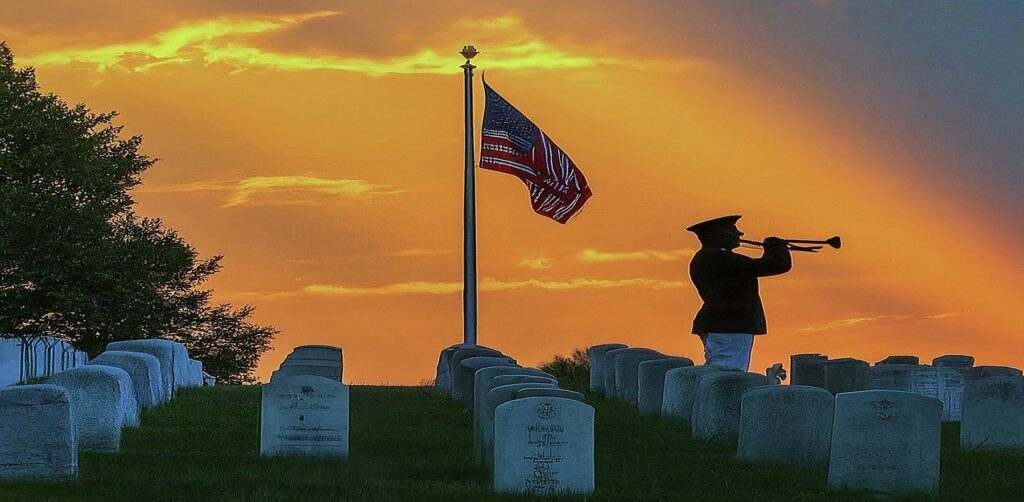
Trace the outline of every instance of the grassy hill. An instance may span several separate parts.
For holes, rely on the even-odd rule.
[[[114,454],[81,454],[79,481],[66,483],[0,483],[0,500],[36,502],[78,500],[103,501],[171,500],[202,501],[451,500],[537,500],[526,497],[492,495],[487,474],[472,463],[472,429],[469,415],[459,405],[425,387],[351,387],[351,458],[343,461],[314,461],[298,459],[261,459],[258,454],[259,387],[225,386],[184,390],[173,402],[145,411],[142,428],[124,430],[122,453]],[[597,493],[587,500],[614,501],[645,500],[872,500],[860,493],[827,493],[824,488],[825,473],[739,463],[733,460],[734,446],[708,444],[695,440],[669,420],[639,416],[631,406],[592,395],[587,396],[596,407]],[[943,432],[941,500],[1024,500],[1024,455],[963,453],[957,448],[958,427],[948,424]]]

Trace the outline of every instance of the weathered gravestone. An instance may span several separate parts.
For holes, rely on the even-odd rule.
[[[69,396],[64,388],[52,385],[25,385],[0,388],[0,480],[33,479],[56,481],[75,479],[78,469],[78,451],[74,433]]]
[[[262,386],[260,433],[260,456],[348,457],[349,452],[349,388],[336,380],[318,376],[300,375],[279,379],[272,383]]]
[[[970,381],[983,378],[996,377],[1007,377],[1020,376],[1024,375],[1020,369],[1000,366],[979,366],[961,370],[966,380]]]
[[[585,397],[579,392],[564,389],[550,388],[538,388],[534,387],[520,390],[515,393],[514,399],[521,399],[531,397],[555,397],[575,400],[581,402],[586,402]]]
[[[304,375],[315,376],[319,376],[341,382],[343,377],[341,364],[337,361],[329,360],[301,358],[294,357],[285,359],[276,372],[275,378],[285,378]]]
[[[914,393],[936,398],[943,402],[942,421],[959,421],[961,417],[961,405],[962,395],[965,384],[962,371],[958,368],[899,364],[886,364],[869,368],[869,380],[865,390],[896,390]]]
[[[510,401],[499,406],[495,415],[495,436],[493,474],[493,489],[497,492],[519,492],[535,495],[552,495],[562,493],[588,494],[593,492],[595,484],[594,467],[594,408],[576,400],[553,397],[530,397]]]
[[[604,365],[605,369],[604,376],[604,392],[606,397],[613,398],[618,397],[619,387],[616,371],[616,362],[619,356],[630,354],[657,354],[655,350],[644,348],[624,348],[622,349],[615,349],[605,352],[604,359]]]
[[[865,361],[849,358],[827,360],[824,364],[825,368],[825,389],[829,391],[834,395],[843,392],[850,392],[864,390],[868,383],[868,372],[869,364]]]
[[[944,355],[933,359],[932,365],[938,367],[949,367],[961,369],[969,368],[973,366],[975,359],[973,356],[963,355]]]
[[[627,348],[627,345],[614,343],[591,346],[587,350],[590,367],[589,382],[589,389],[592,391],[604,391],[604,372],[607,370],[604,364],[604,354],[609,351],[621,348]]]
[[[807,468],[817,468],[826,466],[828,462],[834,409],[834,397],[828,391],[816,387],[797,385],[770,385],[748,389],[742,397],[737,459],[759,463],[775,463]]]
[[[450,358],[459,348],[466,348],[466,346],[461,344],[455,344],[444,349],[439,353],[435,376],[434,386],[450,394]]]
[[[870,390],[836,395],[832,442],[828,473],[828,485],[830,489],[864,490],[884,494],[897,494],[911,492],[933,492],[938,489],[940,460],[940,433],[942,404],[938,399],[900,391]]]
[[[195,387],[199,387],[203,386],[204,370],[203,362],[193,359],[189,359],[190,371],[190,386]]]
[[[640,413],[646,415],[656,415],[661,412],[665,381],[665,374],[670,370],[683,367],[693,367],[693,361],[687,358],[679,357],[671,357],[671,358],[651,360],[641,362],[638,369],[638,384],[637,405]]]
[[[119,368],[98,365],[92,366],[87,365],[55,374],[49,379],[47,383],[64,388],[68,395],[78,447],[84,451],[118,451],[120,447],[121,428],[131,423],[126,423],[126,418],[131,418],[134,412],[136,424],[138,412],[128,408],[129,404],[135,405],[134,393],[130,386],[130,378],[126,372]]]
[[[337,346],[325,345],[302,345],[294,348],[288,357],[293,357],[309,359],[319,359],[324,360],[337,361],[340,367],[343,363],[343,349]]]
[[[920,364],[918,356],[908,355],[890,355],[884,359],[875,363],[877,365],[899,364],[902,365],[918,365]]]
[[[458,389],[456,389],[457,383],[457,374],[462,360],[474,357],[507,357],[497,350],[479,346],[473,347],[465,347],[457,349],[449,358],[449,370],[448,383],[449,393],[454,399],[458,399],[462,395],[456,396]]]
[[[670,418],[677,419],[689,424],[692,419],[694,404],[697,393],[697,386],[702,378],[710,374],[720,372],[741,372],[740,369],[727,366],[701,366],[685,367],[673,369],[666,372],[663,393],[661,415]]]
[[[498,386],[487,393],[483,410],[483,419],[482,424],[483,438],[480,460],[486,465],[492,465],[494,449],[495,433],[495,411],[497,407],[506,402],[515,399],[516,392],[524,389],[535,388],[546,388],[553,389],[557,388],[557,384],[546,382],[533,382],[531,383],[517,383]]]
[[[164,394],[160,372],[160,364],[157,358],[149,354],[138,352],[114,351],[106,351],[95,358],[87,364],[121,368],[127,373],[131,380],[135,399],[139,407],[146,408],[159,404],[162,400]]]
[[[806,385],[821,388],[825,388],[825,364],[828,360],[828,357],[820,354],[797,354],[791,356],[791,384],[796,385]]]
[[[481,462],[483,457],[483,438],[484,408],[486,394],[493,388],[514,383],[558,383],[554,376],[534,368],[508,367],[499,366],[483,368],[474,373],[474,395],[472,412],[474,447],[474,458]]]
[[[145,339],[114,342],[107,344],[106,351],[123,351],[147,353],[157,358],[161,365],[161,377],[164,394],[163,402],[169,400],[173,397],[174,392],[179,388],[187,370],[187,352],[180,343],[159,339]]]
[[[766,375],[746,372],[720,372],[708,375],[700,379],[694,403],[692,426],[693,436],[700,439],[719,440],[734,440],[738,439],[742,394],[753,387],[768,385]]]
[[[631,403],[636,404],[638,400],[639,386],[639,366],[642,362],[667,358],[670,357],[656,352],[648,354],[643,353],[633,354],[621,354],[617,356],[615,361],[616,381],[616,397],[624,401]]]
[[[515,362],[506,357],[474,357],[462,360],[453,374],[454,390],[453,394],[457,394],[456,400],[463,404],[468,410],[473,411],[475,373],[481,369],[491,367],[519,367]]]
[[[963,395],[963,416],[961,426],[961,447],[967,449],[1011,449],[1024,451],[1024,377],[1013,376],[1011,377],[989,377],[969,382]]]

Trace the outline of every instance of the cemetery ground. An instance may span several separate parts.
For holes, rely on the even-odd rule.
[[[170,500],[206,501],[441,500],[536,500],[532,497],[491,494],[488,474],[472,462],[472,426],[468,411],[433,388],[351,386],[351,456],[348,460],[267,459],[259,458],[259,386],[219,386],[183,390],[174,400],[143,412],[142,427],[124,430],[122,452],[114,454],[80,453],[80,479],[64,483],[0,483],[0,501],[35,501],[80,500],[101,501]],[[745,464],[732,459],[736,446],[695,441],[684,428],[663,418],[642,416],[630,405],[587,392],[588,401],[596,407],[596,493],[585,500],[603,501],[664,500],[876,500],[864,494],[825,492],[825,471],[804,471],[782,467]],[[1024,454],[960,452],[957,424],[946,424],[943,429],[942,472],[939,500],[1020,500],[1024,495]],[[923,496],[896,500],[933,500]],[[579,500],[583,497],[557,497],[561,500]]]

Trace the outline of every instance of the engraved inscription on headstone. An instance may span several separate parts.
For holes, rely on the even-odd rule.
[[[347,457],[349,446],[349,391],[346,385],[324,377],[304,375],[278,379],[270,384],[264,385],[262,389],[261,424],[261,456],[295,455],[307,456]]]
[[[498,407],[495,418],[495,435],[494,490],[500,492],[518,492],[534,495],[549,495],[568,492],[586,494],[594,491],[594,408],[576,400],[553,397],[530,397],[510,401]]]

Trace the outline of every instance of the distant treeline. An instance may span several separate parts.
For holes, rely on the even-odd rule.
[[[195,249],[159,219],[141,218],[132,211],[134,202],[128,191],[141,184],[141,174],[157,161],[141,153],[142,136],[121,137],[122,127],[111,124],[117,113],[93,113],[83,104],[70,106],[54,94],[41,95],[32,68],[16,69],[12,52],[0,41],[0,337],[52,336],[63,339],[95,356],[111,341],[161,337],[181,342],[220,383],[253,382],[252,374],[261,354],[267,350],[277,329],[249,322],[253,307],[211,303],[213,291],[201,289],[202,284],[220,269],[221,256],[201,259]]]

